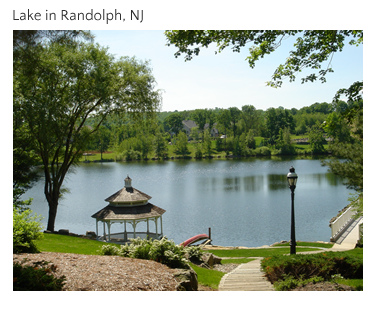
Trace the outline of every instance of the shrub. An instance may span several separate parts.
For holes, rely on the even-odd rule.
[[[275,290],[280,291],[286,291],[294,289],[300,286],[304,286],[310,282],[316,283],[325,281],[324,280],[324,278],[320,277],[314,277],[307,279],[303,279],[302,277],[298,279],[296,279],[290,276],[285,276],[283,279],[278,281],[274,283]]]
[[[153,260],[174,268],[181,268],[186,267],[187,261],[185,258],[186,251],[183,246],[177,245],[172,240],[168,240],[165,236],[161,240],[143,239],[139,238],[134,239],[130,239],[130,243],[125,245],[121,245],[119,249],[115,246],[107,245],[103,245],[101,250],[99,252],[104,255],[118,255],[126,257],[149,260]]]
[[[49,262],[45,261],[36,262],[32,265],[27,265],[23,266],[19,263],[13,263],[13,291],[61,291],[65,283],[66,276],[56,277],[54,275],[56,271],[57,267]]]
[[[203,254],[203,250],[198,246],[188,246],[190,247],[186,247],[185,249],[187,253],[188,257],[191,262],[197,262],[201,261],[201,258]]]
[[[270,156],[271,154],[271,150],[267,147],[265,146],[263,146],[256,149],[256,155],[266,156]]]
[[[172,240],[168,240],[165,236],[160,240],[155,240],[152,242],[152,246],[150,250],[150,258],[161,263],[165,264],[170,267],[176,268],[181,267],[181,268],[186,267],[187,261],[184,256],[186,252],[183,246],[177,245]]]
[[[13,253],[34,253],[38,252],[38,250],[34,242],[34,241],[43,237],[42,228],[40,221],[40,217],[35,215],[31,217],[32,211],[28,209],[24,211],[20,210],[13,206]]]
[[[111,256],[116,255],[120,255],[120,249],[117,247],[113,245],[103,245],[101,249],[98,251],[100,255],[107,255]]]
[[[363,277],[363,260],[357,258],[341,252],[326,252],[324,253],[315,254],[284,256],[281,255],[264,258],[261,263],[262,268],[265,272],[266,277],[273,283],[279,280],[283,280],[285,277],[289,276],[295,279],[309,279],[313,277],[321,277],[326,280],[329,280],[332,275],[340,274],[345,278],[356,278],[358,279]]]

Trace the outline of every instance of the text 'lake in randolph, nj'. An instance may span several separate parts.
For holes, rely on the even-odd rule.
[[[320,159],[294,159],[290,158],[266,159],[252,158],[237,160],[183,160],[156,162],[157,161],[117,163],[88,163],[77,166],[68,174],[62,187],[70,189],[59,202],[55,230],[64,229],[80,234],[95,230],[95,220],[90,216],[108,204],[103,200],[124,187],[124,180],[128,174],[132,180],[133,187],[151,196],[153,204],[167,210],[163,217],[163,232],[166,237],[180,243],[193,236],[202,233],[207,233],[211,226],[213,244],[225,246],[243,246],[252,247],[272,244],[277,241],[290,240],[291,196],[286,177],[290,167],[294,165],[298,178],[295,197],[296,239],[306,241],[329,241],[330,235],[329,220],[347,205],[350,192],[342,183],[342,179],[328,172],[328,168],[321,166]],[[44,195],[44,180],[42,179],[30,190],[26,193],[24,199],[34,198],[31,209],[45,218],[42,222],[46,228],[48,213],[48,205]],[[122,225],[113,224],[110,232],[124,231]]]

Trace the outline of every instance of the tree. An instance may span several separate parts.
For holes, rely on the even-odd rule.
[[[17,117],[21,118],[30,135],[35,141],[35,149],[42,161],[45,180],[44,192],[49,206],[49,212],[47,230],[54,231],[55,222],[61,189],[65,177],[71,166],[76,163],[84,150],[91,135],[96,132],[108,114],[130,112],[135,118],[141,113],[153,112],[158,108],[160,101],[159,92],[154,90],[155,82],[147,63],[139,62],[134,58],[123,57],[117,60],[104,49],[98,45],[76,42],[65,43],[53,42],[45,42],[38,50],[39,60],[31,73],[29,64],[34,63],[31,57],[14,58],[14,112]],[[91,116],[97,117],[95,125],[90,129],[85,126],[85,122]]]
[[[203,109],[197,109],[193,111],[191,115],[192,119],[194,120],[198,127],[203,134],[204,126],[206,123],[206,116],[207,114],[205,110]]]
[[[177,135],[182,129],[182,121],[183,119],[180,113],[172,113],[164,119],[164,124],[166,128],[172,132]]]
[[[94,136],[94,140],[93,141],[95,146],[95,150],[99,150],[101,154],[101,161],[103,161],[102,153],[108,150],[110,142],[110,137],[111,135],[109,129],[102,125],[101,125],[98,130]]]
[[[154,139],[153,143],[153,147],[155,154],[156,157],[160,159],[161,158],[162,159],[168,155],[168,148],[167,143],[163,136],[161,132],[157,132]]]
[[[322,162],[329,167],[330,171],[344,178],[345,179],[345,183],[349,189],[354,189],[362,198],[363,188],[363,101],[358,101],[349,105],[349,110],[352,110],[352,107],[357,107],[357,116],[352,119],[343,118],[343,114],[334,120],[327,120],[325,128],[328,133],[333,139],[330,148],[334,157],[333,159],[325,160]],[[346,122],[348,134],[336,133],[337,129],[337,125],[343,126]],[[340,132],[344,129],[340,128]]]
[[[188,139],[186,133],[182,131],[180,131],[177,136],[178,137],[174,137],[175,139],[175,153],[178,154],[182,155],[184,156],[188,154]]]
[[[321,126],[317,124],[310,128],[309,127],[308,136],[310,145],[312,153],[320,153],[324,152],[324,146],[325,140]]]
[[[21,201],[21,197],[27,189],[31,188],[34,182],[38,180],[40,176],[35,168],[39,160],[38,155],[35,151],[35,139],[30,135],[28,127],[24,123],[23,119],[18,112],[13,112],[13,204],[17,207],[23,208],[31,203],[31,200],[25,201]],[[88,31],[72,30],[68,31],[58,30],[54,31],[28,30],[13,30],[13,49],[14,71],[20,62],[27,60],[29,64],[28,68],[24,73],[30,75],[34,74],[35,67],[37,67],[41,57],[40,48],[43,40],[53,40],[57,42],[69,43],[73,40],[81,39],[92,40],[92,36]],[[23,95],[17,93],[19,81],[14,80],[14,97],[15,101]]]
[[[292,132],[295,126],[293,117],[288,110],[283,109],[279,108],[275,109],[276,108],[269,108],[266,112],[266,130],[267,136],[271,145],[275,144],[278,138],[280,131],[288,128]]]
[[[219,53],[227,47],[232,47],[233,52],[240,52],[241,48],[245,47],[249,49],[249,56],[246,58],[251,68],[255,68],[255,63],[261,58],[276,51],[283,41],[289,37],[297,37],[294,44],[294,48],[286,59],[284,64],[279,64],[267,85],[277,88],[281,86],[284,78],[289,78],[290,82],[295,81],[296,75],[304,69],[311,69],[320,71],[317,74],[313,73],[301,78],[301,82],[304,83],[309,81],[313,82],[319,79],[322,83],[326,82],[326,73],[333,73],[332,64],[333,56],[336,52],[340,52],[344,49],[346,39],[350,38],[349,45],[357,46],[363,43],[363,30],[357,30],[245,30],[181,30],[173,31],[169,30],[165,32],[168,47],[172,44],[178,48],[175,57],[185,54],[185,60],[190,60],[195,56],[199,55],[201,47],[207,47],[212,43],[216,43],[218,50],[214,53]],[[343,94],[347,96],[350,102],[362,98],[363,82],[357,81],[352,84],[348,89],[339,89],[335,96],[336,101]],[[327,66],[322,68],[322,65],[328,62]]]
[[[232,126],[233,132],[233,136],[236,137],[237,125],[236,125],[238,122],[240,118],[241,113],[239,109],[236,107],[231,107],[228,109],[230,114]]]
[[[204,152],[207,156],[211,156],[212,152],[212,139],[210,134],[210,130],[208,128],[206,129],[205,129],[203,133],[204,135],[203,142],[203,146]]]

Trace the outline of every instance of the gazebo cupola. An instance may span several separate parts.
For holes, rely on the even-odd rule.
[[[165,212],[165,210],[148,202],[152,197],[132,187],[132,180],[128,175],[125,179],[125,186],[117,192],[104,200],[110,203],[101,210],[91,216],[96,219],[96,232],[98,237],[98,223],[103,222],[103,236],[97,238],[100,240],[113,241],[123,242],[127,242],[129,238],[135,238],[137,237],[159,239],[163,237],[162,222],[162,216]],[[111,233],[111,226],[115,223],[124,224],[123,232],[117,233]],[[147,226],[147,231],[143,231],[141,232],[136,230],[137,224],[141,222],[146,222]],[[150,232],[149,225],[149,221],[155,222],[155,232]],[[132,232],[127,232],[127,223],[133,227]],[[160,222],[160,233],[158,229],[158,222]],[[108,234],[106,234],[106,225],[108,230]]]

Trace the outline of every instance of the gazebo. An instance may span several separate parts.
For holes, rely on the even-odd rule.
[[[98,240],[103,240],[115,242],[126,243],[129,238],[144,238],[161,239],[163,236],[162,215],[167,211],[148,202],[152,197],[132,187],[132,180],[128,175],[125,179],[125,187],[104,200],[110,204],[91,216],[96,219],[96,232]],[[119,223],[124,225],[123,232],[117,233],[111,233],[111,226],[115,223]],[[147,226],[147,231],[140,232],[136,230],[137,224],[141,222],[146,222]],[[103,223],[103,236],[99,237],[98,230],[99,221]],[[149,222],[151,221],[155,223],[155,232],[150,232]],[[128,222],[132,227],[133,232],[127,232],[127,226]],[[160,221],[160,230],[158,230],[158,224]],[[106,225],[109,232],[106,235]]]

